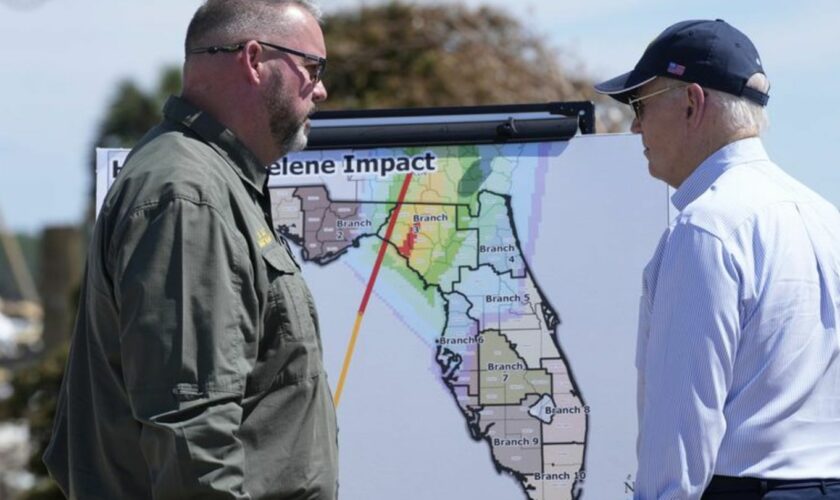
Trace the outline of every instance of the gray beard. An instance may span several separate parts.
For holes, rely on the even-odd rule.
[[[281,146],[284,154],[300,151],[306,148],[308,142],[308,138],[305,123],[300,123],[290,136],[286,137]],[[275,140],[279,139],[276,136]]]
[[[281,156],[290,153],[303,150],[307,144],[306,117],[298,121],[293,118],[289,98],[281,93],[282,77],[279,71],[273,71],[272,76],[273,81],[264,99],[264,103],[268,111],[270,132],[274,142],[281,152]]]

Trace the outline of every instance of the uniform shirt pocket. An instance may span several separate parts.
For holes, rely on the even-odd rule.
[[[260,343],[257,378],[262,380],[257,384],[262,388],[267,382],[272,386],[292,384],[318,376],[323,370],[321,359],[322,352],[317,320],[313,299],[301,275],[299,268],[285,247],[273,240],[260,251],[266,264],[269,284],[264,333]]]
[[[317,328],[317,318],[312,297],[301,275],[300,270],[285,248],[275,241],[273,241],[262,250],[262,256],[266,263],[269,285],[266,333],[270,335],[271,331],[269,325],[276,327],[276,331],[289,339],[304,341],[317,341],[318,337]]]

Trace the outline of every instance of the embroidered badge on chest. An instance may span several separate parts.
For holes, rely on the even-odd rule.
[[[263,248],[269,244],[273,239],[270,231],[263,227],[259,229],[256,236],[259,247]]]

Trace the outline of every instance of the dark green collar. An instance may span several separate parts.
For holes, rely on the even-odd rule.
[[[268,173],[264,165],[260,164],[255,155],[236,138],[233,132],[217,121],[207,113],[197,108],[181,97],[170,96],[165,105],[163,111],[165,119],[188,128],[218,152],[234,169],[241,178],[261,193],[266,182]]]

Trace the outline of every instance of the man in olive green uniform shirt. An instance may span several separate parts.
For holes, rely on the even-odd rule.
[[[266,165],[283,154],[305,146],[309,115],[327,95],[320,78],[326,59],[317,10],[305,0],[211,0],[196,13],[187,34],[183,96],[168,99],[163,121],[136,146],[102,206],[90,247],[82,297],[51,442],[43,459],[65,494],[74,498],[237,498],[334,499],[337,495],[337,432],[333,405],[322,363],[322,351],[315,306],[286,242],[275,236],[271,222]]]

